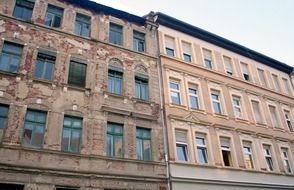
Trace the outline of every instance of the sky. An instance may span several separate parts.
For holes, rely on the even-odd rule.
[[[294,66],[294,0],[180,0],[93,0],[99,3],[118,9],[140,16],[145,15],[151,11],[157,12],[161,12],[178,19],[230,40],[266,55],[289,65]]]

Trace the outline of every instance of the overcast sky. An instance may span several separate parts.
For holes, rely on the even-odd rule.
[[[99,3],[129,12],[138,16],[142,16],[152,11],[159,11],[218,35],[257,51],[294,67],[294,0],[179,0],[94,0]]]

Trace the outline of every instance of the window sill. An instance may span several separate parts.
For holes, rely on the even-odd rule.
[[[190,107],[191,111],[198,113],[205,114],[206,114],[205,110],[201,109],[193,108]]]
[[[221,114],[215,113],[213,113],[213,116],[224,119],[228,119],[227,120],[229,119],[228,115]]]
[[[108,96],[116,98],[122,99],[122,100],[127,98],[127,97],[121,94],[111,93],[113,92],[104,91],[103,95],[104,93],[104,98],[108,98]]]
[[[90,88],[86,88],[80,87],[70,85],[66,85],[63,87],[67,87],[69,89],[83,92],[90,92],[91,91]]]
[[[132,98],[133,102],[135,103],[139,103],[151,105],[152,104],[149,100],[145,100],[137,98]]]
[[[0,74],[1,74],[12,77],[20,76],[22,74],[18,73],[14,73],[6,71],[4,71],[0,70]]]
[[[248,119],[238,118],[236,116],[235,120],[238,122],[242,123],[249,124],[249,120]]]
[[[32,82],[42,83],[48,85],[54,85],[54,81],[50,80],[47,80],[36,78],[31,79],[34,81]]]
[[[172,107],[184,109],[187,107],[185,105],[179,104],[170,103],[170,106]]]
[[[283,128],[275,127],[273,127],[273,130],[276,131],[286,132],[287,131]]]
[[[257,127],[268,128],[266,124],[262,123],[255,123]]]

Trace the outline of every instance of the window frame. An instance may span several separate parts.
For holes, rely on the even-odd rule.
[[[74,29],[74,34],[79,36],[89,38],[91,33],[91,16],[86,15],[81,13],[76,12],[75,18]],[[85,31],[84,27],[88,27],[88,31],[86,35],[83,34],[84,29]],[[77,24],[81,25],[80,26],[79,31],[76,31]]]
[[[274,74],[272,74],[272,77],[274,85],[275,90],[279,92],[281,91],[281,87],[278,75]]]
[[[108,122],[107,125],[107,131],[106,129],[107,137],[107,156],[121,158],[125,157],[124,156],[124,129],[123,124],[114,123],[112,122]],[[116,155],[116,138],[121,138],[122,145],[121,146],[121,155]],[[110,153],[109,150],[108,138],[110,136],[112,137],[110,147]],[[116,130],[115,128],[120,128],[121,130],[121,132],[120,133],[116,132]],[[108,130],[108,129],[110,126],[114,128],[111,131]]]
[[[165,41],[164,46],[165,44],[165,51],[166,55],[173,57],[177,56],[176,55],[176,53],[175,46],[176,46],[175,43],[175,38],[168,36],[164,36]],[[172,41],[172,44],[173,45],[169,46],[168,41],[169,39],[171,43]]]
[[[87,68],[88,66],[86,62],[81,60],[76,60],[78,59],[74,58],[70,60],[68,72],[68,77],[67,84],[70,86],[81,88],[86,88],[87,76]],[[82,66],[81,69],[82,67],[84,71],[83,73],[77,72],[79,73],[78,77],[76,74],[78,73],[74,70],[75,66],[74,68],[73,64]],[[81,78],[81,77],[83,78],[83,82],[78,84],[77,82],[76,84],[76,78]]]
[[[288,129],[290,130],[288,131],[294,132],[293,120],[291,116],[292,116],[290,110],[288,110],[284,109],[283,112],[284,110],[284,115]]]
[[[134,30],[133,31],[133,50],[141,53],[145,53],[146,51],[146,35],[145,33]],[[140,50],[140,46],[141,44],[143,49]]]
[[[2,62],[2,56],[5,55],[8,57],[9,57],[9,62],[6,67],[6,68],[9,67],[9,69],[4,70],[0,69],[1,72],[3,72],[17,74],[19,72],[19,68],[21,64],[24,46],[20,44],[15,43],[8,41],[4,41],[3,44],[0,56],[0,65]],[[18,64],[14,67],[16,67],[15,72],[13,70],[12,72],[10,67],[14,65],[10,62],[12,62],[12,59],[18,59]],[[5,48],[6,45],[9,46],[15,46],[12,48],[16,48],[20,50],[20,52],[16,53],[9,50],[10,47],[8,47],[8,49],[7,51]]]
[[[141,74],[141,76],[137,74],[136,76],[135,74],[135,96],[136,98],[141,100],[148,101],[149,99],[149,77],[147,76],[142,76]],[[144,94],[142,89],[143,89],[144,85],[145,87],[145,92],[146,92],[144,96],[143,94]],[[139,89],[138,90],[140,91],[137,91],[137,85]],[[137,92],[140,95],[138,96],[137,97]],[[145,99],[144,97],[145,96]]]
[[[255,169],[254,159],[253,154],[252,142],[250,141],[242,141],[242,145],[243,153],[244,161],[246,169]],[[246,163],[246,156],[248,156],[249,160],[251,166],[250,167],[246,167],[248,166]],[[247,151],[244,150],[247,149]]]
[[[123,26],[112,22],[110,22],[109,25],[109,43],[114,44],[119,46],[123,46],[124,41],[123,40]],[[112,39],[111,37],[113,33],[114,36],[112,37],[116,40],[112,41],[111,39]]]
[[[197,155],[197,162],[201,164],[209,164],[209,158],[208,151],[206,134],[197,134],[196,132],[195,139],[196,143]],[[203,154],[202,155],[203,159],[204,157],[204,162],[201,162],[199,158],[199,150],[201,150],[201,153],[205,153]],[[203,143],[204,142],[203,144],[199,144],[197,143],[198,141],[196,140],[201,139],[202,139]]]
[[[193,84],[194,85],[190,84],[188,86],[188,92],[189,100],[190,108],[195,109],[199,109],[197,110],[201,109],[199,94],[199,90],[198,86]],[[192,106],[192,102],[191,98],[194,98],[196,103],[196,107],[194,107]],[[196,93],[191,93],[190,90],[196,91],[194,92]]]
[[[8,122],[8,119],[10,107],[9,105],[1,104],[0,105],[0,111],[1,109],[0,114],[0,122],[1,120],[0,125],[0,130],[4,130],[7,126]],[[3,111],[2,108],[6,109],[5,111],[7,112],[4,114],[1,112]],[[2,124],[3,121],[3,126]]]
[[[283,162],[283,164],[284,168],[287,173],[293,173],[291,162],[289,158],[289,149],[286,147],[281,147],[281,154]]]
[[[57,5],[48,4],[44,20],[44,25],[55,28],[61,28],[63,21],[64,12],[64,8],[56,6]],[[60,19],[60,21],[59,26],[55,26],[56,18],[59,17]],[[50,24],[46,24],[47,20],[47,15],[49,18],[48,14],[49,15],[53,16],[50,19]],[[58,13],[56,12],[61,11]],[[54,10],[51,9],[56,9]]]
[[[260,107],[261,102],[257,100],[253,100],[253,98],[251,101],[251,105],[255,121],[257,124],[264,124],[264,118],[262,114],[261,105]],[[253,103],[258,103],[256,104],[258,109],[259,110],[255,110],[254,107]],[[257,120],[257,114],[256,116],[257,111],[260,116],[260,121]]]
[[[28,109],[26,112],[23,125],[23,129],[22,138],[21,142],[22,146],[34,148],[42,148],[44,144],[44,139],[47,125],[47,121],[48,113],[45,111],[32,109]],[[40,126],[44,127],[41,129],[43,130],[42,135],[42,141],[39,146],[35,141],[36,135],[36,128],[38,127]],[[27,124],[31,124],[32,125],[30,142],[25,142],[25,133],[27,128],[26,127]],[[43,118],[45,119],[44,122],[38,121],[39,114],[40,115],[46,116]],[[33,114],[34,119],[32,120],[31,121],[28,117],[27,119],[29,113]]]
[[[267,171],[273,172],[275,169],[273,158],[272,154],[271,145],[265,144],[263,144],[263,150],[264,158],[266,162]]]
[[[214,69],[214,66],[213,55],[212,51],[208,49],[202,48],[203,58],[204,67],[207,69],[212,70]],[[209,53],[209,56],[206,55],[205,52]]]
[[[61,140],[61,151],[72,153],[80,153],[82,147],[82,143],[83,127],[83,122],[84,122],[83,118],[74,116],[66,115],[65,114],[63,121],[62,133]],[[79,138],[79,146],[77,151],[73,151],[72,148],[72,135],[74,131],[78,131],[80,135]],[[65,129],[68,129],[70,131],[70,135],[68,139],[69,139],[68,142],[66,149],[63,149],[64,144],[63,146],[64,133]],[[80,121],[81,127],[73,127],[73,122],[76,121]],[[65,120],[68,119],[69,119],[71,123],[70,127],[65,125]]]
[[[241,66],[241,70],[242,74],[244,80],[250,82],[252,81],[250,71],[249,64],[242,62],[240,62]]]
[[[220,149],[222,157],[222,160],[223,166],[228,167],[233,167],[234,164],[233,163],[232,147],[231,137],[221,136],[219,138],[220,145]],[[229,147],[227,146],[222,145],[222,139],[227,140],[228,140],[229,144]],[[224,157],[225,155],[224,156],[224,151],[228,153],[227,156],[228,156],[227,160],[228,158],[228,165],[227,165]]]
[[[242,107],[242,104],[241,97],[236,95],[232,95],[232,102],[234,114],[235,117],[239,119],[244,119],[244,115]],[[239,102],[239,105],[234,103],[237,102],[235,101]],[[239,110],[239,113],[236,113],[236,110]]]
[[[13,17],[24,20],[25,21],[31,21],[32,19],[33,11],[34,13],[35,2],[30,0],[16,0],[15,3],[14,8],[12,14]],[[23,16],[16,16],[16,10],[17,6],[19,9],[20,7],[22,12],[21,15]],[[24,18],[25,16],[24,17],[24,12],[27,12],[29,10],[30,12],[30,18]],[[29,5],[30,4],[32,5]]]
[[[49,53],[47,54],[41,51],[39,51],[37,55],[36,63],[35,66],[34,77],[43,80],[52,81],[54,79],[54,75],[56,59],[56,55],[51,55],[51,53]],[[40,62],[42,58],[42,62],[43,61],[41,65],[43,64],[42,72],[41,77],[36,76],[37,69],[39,64],[39,60]],[[48,65],[50,65],[52,66],[52,70],[49,79],[46,78],[46,72],[48,68]]]
[[[265,71],[263,69],[257,68],[259,80],[261,85],[262,86],[266,88],[268,87],[268,83],[266,77]]]
[[[137,159],[140,160],[147,161],[151,161],[153,160],[152,147],[152,130],[148,128],[136,127],[136,147]],[[149,153],[149,157],[150,155],[149,159],[146,159],[145,151],[144,147],[144,143],[145,141],[149,141],[150,146]],[[143,133],[148,131],[149,135],[149,137],[144,137],[144,134],[143,136],[138,135],[138,131],[143,131],[140,133],[144,132]],[[141,145],[142,145],[140,150],[143,151],[140,154],[140,156],[138,156],[138,141],[142,141]]]
[[[270,105],[272,104],[268,105],[269,112],[271,117],[271,121],[274,128],[281,128],[281,124],[280,123],[277,111],[277,107],[274,105]]]
[[[182,105],[181,93],[180,90],[181,88],[180,83],[179,81],[171,80],[169,81],[169,85],[170,93],[171,103],[175,105]],[[173,102],[172,93],[173,93],[177,94],[178,102],[177,104],[177,102]],[[171,87],[171,84],[174,84],[178,86],[178,89],[175,89]]]
[[[123,70],[120,70],[120,68],[116,68],[112,67],[110,68],[108,68],[107,88],[107,92],[119,95],[122,95],[123,93],[124,85],[123,87],[124,79],[124,74]],[[117,85],[121,86],[119,87],[120,91],[119,92],[115,91],[117,90]],[[111,85],[108,84],[111,82]]]
[[[289,80],[285,78],[282,78],[282,80],[284,84],[285,92],[287,95],[291,95],[291,91],[289,83]]]
[[[213,112],[214,114],[223,115],[224,115],[224,111],[222,107],[221,92],[217,90],[212,89],[210,93],[211,100],[212,104]],[[218,113],[215,109],[215,105],[218,105],[219,112]],[[213,96],[217,97],[217,99],[214,99]]]
[[[223,61],[226,74],[230,75],[228,76],[233,76],[234,74],[234,70],[233,65],[232,58],[225,55],[223,55]]]
[[[183,57],[183,59],[185,62],[192,63],[193,56],[192,55],[192,47],[190,43],[182,41]],[[186,51],[185,51],[185,47],[186,47],[190,50]]]
[[[187,131],[179,130],[176,129],[175,132],[175,139],[176,151],[177,161],[184,162],[189,162],[190,159],[189,158],[188,144],[187,139]],[[177,138],[177,134],[179,133],[183,133],[181,134],[185,133],[185,141],[179,141]],[[180,156],[178,154],[178,147],[180,147],[183,152],[182,151],[184,158],[184,160],[180,159]]]

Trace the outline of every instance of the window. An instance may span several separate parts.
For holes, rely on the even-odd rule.
[[[254,167],[252,153],[251,142],[243,141],[243,151],[245,163],[245,167],[248,169],[253,169]]]
[[[281,149],[282,155],[282,157],[285,169],[286,169],[286,172],[291,173],[292,173],[291,165],[289,160],[288,149],[289,148],[283,148]]]
[[[189,90],[188,88],[189,94],[190,104],[191,108],[198,109],[200,108],[199,103],[198,91],[197,86],[193,85],[189,85]]]
[[[85,86],[86,79],[86,75],[87,65],[80,60],[74,59],[73,58],[70,62],[69,73],[68,80],[68,84],[70,85],[84,88]]]
[[[9,107],[5,105],[1,105],[0,103],[0,130],[5,128],[7,124],[7,119],[8,115]]]
[[[218,114],[222,114],[221,102],[220,97],[220,93],[217,91],[213,91],[211,92],[211,96],[213,107],[213,109],[214,113]]]
[[[181,104],[180,91],[180,87],[178,83],[176,82],[170,82],[170,86],[171,100],[173,104],[177,104],[179,105]]]
[[[232,61],[230,57],[224,56],[223,57],[224,63],[226,72],[227,74],[232,76],[234,72],[233,71]]]
[[[188,157],[187,142],[187,132],[183,131],[177,131],[175,132],[176,140],[176,145],[177,159],[180,161],[188,161]]]
[[[135,97],[139,99],[146,100],[148,100],[148,77],[144,75],[145,76],[141,75],[139,76],[135,76]]]
[[[202,164],[207,164],[208,162],[208,157],[206,141],[206,136],[203,134],[196,134],[196,140],[197,150],[197,154],[198,162]]]
[[[145,34],[140,32],[134,31],[133,32],[133,49],[136,51],[141,52],[145,52]]]
[[[241,69],[243,76],[244,80],[249,81],[251,81],[250,74],[248,66],[248,64],[244,63],[241,62]]]
[[[263,119],[261,113],[260,106],[258,101],[253,101],[253,100],[251,101],[253,110],[256,123],[262,124],[263,123]]]
[[[174,38],[166,36],[165,37],[165,46],[166,54],[173,57],[175,56],[175,42]]]
[[[272,74],[274,84],[276,91],[281,92],[281,89],[278,77],[277,75]]]
[[[290,95],[291,95],[291,92],[288,80],[283,78],[282,81],[283,79],[284,86],[287,94]]]
[[[110,43],[122,46],[123,44],[123,27],[119,25],[111,23],[110,24],[109,37],[109,41]]]
[[[16,44],[8,42],[4,42],[4,43],[1,56],[0,59],[0,70],[2,71],[14,73],[17,73],[18,71],[19,66],[22,52],[23,50],[23,46]]]
[[[82,133],[82,122],[83,122],[81,118],[72,117],[68,116],[65,116],[64,118],[63,129],[61,151],[73,152],[78,153],[80,150],[81,141]]]
[[[209,50],[203,49],[204,59],[204,66],[208,69],[213,69],[213,65],[212,52]]]
[[[36,66],[34,75],[36,78],[48,80],[52,80],[53,76],[55,60],[56,60],[56,56],[52,54],[48,54],[41,52],[39,52],[37,58]]]
[[[47,10],[45,20],[45,25],[52,27],[59,28],[61,25],[62,20],[63,16],[64,9],[59,7],[54,6],[49,4]]]
[[[263,145],[263,149],[266,163],[267,164],[267,168],[269,171],[273,171],[274,169],[273,161],[271,153],[271,147],[268,145]]]
[[[122,69],[113,67],[110,67],[108,71],[108,92],[118,94],[122,94],[123,80],[123,74]]]
[[[45,131],[47,114],[44,112],[36,111],[32,110],[28,110],[25,117],[24,128],[22,143],[25,146],[36,147],[40,148],[43,144],[44,134]]]
[[[119,124],[112,123],[108,123],[107,126],[107,154],[108,156],[119,157],[123,157],[123,126]]]
[[[276,107],[269,105],[269,110],[270,112],[273,125],[273,127],[278,127],[276,128],[280,127],[279,124],[278,115],[277,117]]]
[[[192,57],[191,48],[191,44],[184,42],[182,42],[183,50],[183,55],[184,61],[188,62],[192,62]]]
[[[291,116],[290,111],[286,110],[284,110],[284,113],[287,125],[290,131],[293,132],[293,127],[292,120]]]
[[[136,131],[136,140],[137,158],[140,160],[151,160],[151,130],[149,129],[137,128]]]
[[[90,33],[90,23],[91,17],[78,13],[76,14],[75,27],[75,34],[81,36],[85,37],[89,37]]]
[[[267,83],[265,75],[264,70],[260,69],[258,69],[258,73],[261,84],[263,87],[267,87]]]
[[[234,114],[236,118],[243,118],[242,112],[241,101],[240,97],[236,96],[233,96],[233,104]]]
[[[31,21],[32,14],[34,7],[34,0],[16,0],[16,3],[14,8],[13,15],[14,17],[29,21],[30,19]]]
[[[56,187],[55,190],[78,190],[79,188],[63,187]]]
[[[223,162],[224,166],[229,166],[229,167],[233,166],[232,164],[231,147],[230,142],[230,138],[222,137],[220,137],[221,151],[222,152]]]

